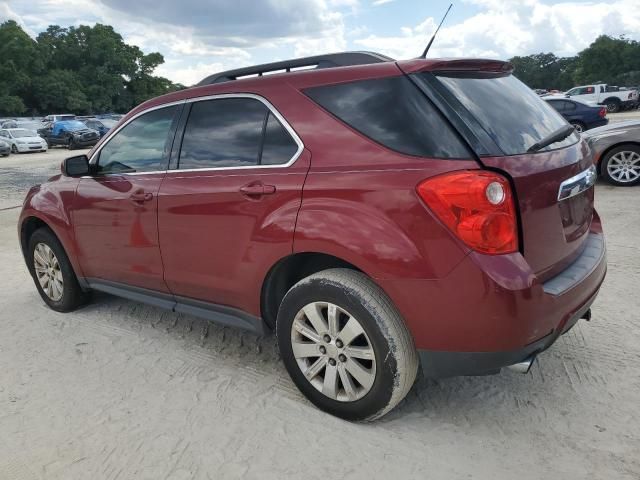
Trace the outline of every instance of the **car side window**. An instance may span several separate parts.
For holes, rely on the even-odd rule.
[[[129,123],[111,138],[101,150],[98,162],[98,174],[140,172],[162,170],[166,168],[166,162],[171,144],[170,131],[175,118],[177,107],[173,106],[152,111],[142,115]]]
[[[561,112],[564,110],[564,103],[566,102],[560,101],[550,101],[548,102],[556,111]]]
[[[576,110],[576,104],[572,102],[566,101],[564,101],[564,111],[571,111]]]
[[[179,160],[179,169],[215,168],[226,167],[258,166],[264,123],[269,110],[262,102],[251,98],[218,98],[193,103],[184,132]]]
[[[261,165],[273,165],[284,164],[290,161],[299,149],[298,145],[289,133],[271,111],[268,115],[264,136],[263,145],[260,162]]]

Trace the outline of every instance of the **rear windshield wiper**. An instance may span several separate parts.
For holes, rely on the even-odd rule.
[[[552,144],[563,140],[573,133],[575,130],[574,126],[570,125],[566,125],[557,130],[553,132],[549,135],[538,142],[532,145],[526,152],[531,153],[536,152],[547,146]]]

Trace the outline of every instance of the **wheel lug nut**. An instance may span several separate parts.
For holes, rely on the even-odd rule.
[[[331,366],[335,366],[336,364],[336,363],[335,359],[331,358],[330,360],[329,358],[329,363]]]
[[[321,354],[326,354],[326,348],[324,346],[320,346],[319,349]]]
[[[331,337],[327,334],[326,333],[323,337],[323,340],[327,343],[331,342]]]
[[[342,341],[338,339],[335,343],[338,348],[342,348],[343,347],[343,343]]]
[[[338,358],[339,358],[340,362],[345,363],[347,359],[345,355],[344,354],[340,354]]]

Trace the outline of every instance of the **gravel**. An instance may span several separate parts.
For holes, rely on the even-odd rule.
[[[49,311],[38,296],[21,258],[16,235],[17,208],[29,184],[55,174],[60,160],[70,152],[54,150],[44,154],[15,155],[0,160],[0,324],[0,480],[83,480],[264,478],[370,478],[615,479],[640,479],[640,296],[637,292],[640,275],[640,189],[597,185],[597,205],[603,220],[609,248],[609,272],[589,323],[582,321],[539,358],[528,376],[507,371],[497,376],[457,378],[439,381],[420,379],[396,410],[373,424],[350,424],[319,412],[297,392],[280,362],[273,336],[262,338],[102,294],[95,294],[92,304],[70,315]]]

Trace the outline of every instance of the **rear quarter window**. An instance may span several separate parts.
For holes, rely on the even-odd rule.
[[[470,158],[471,154],[445,118],[418,89],[408,78],[402,76],[351,82],[306,89],[304,93],[326,110],[343,122],[372,140],[390,149],[400,153],[415,156],[441,158]]]

